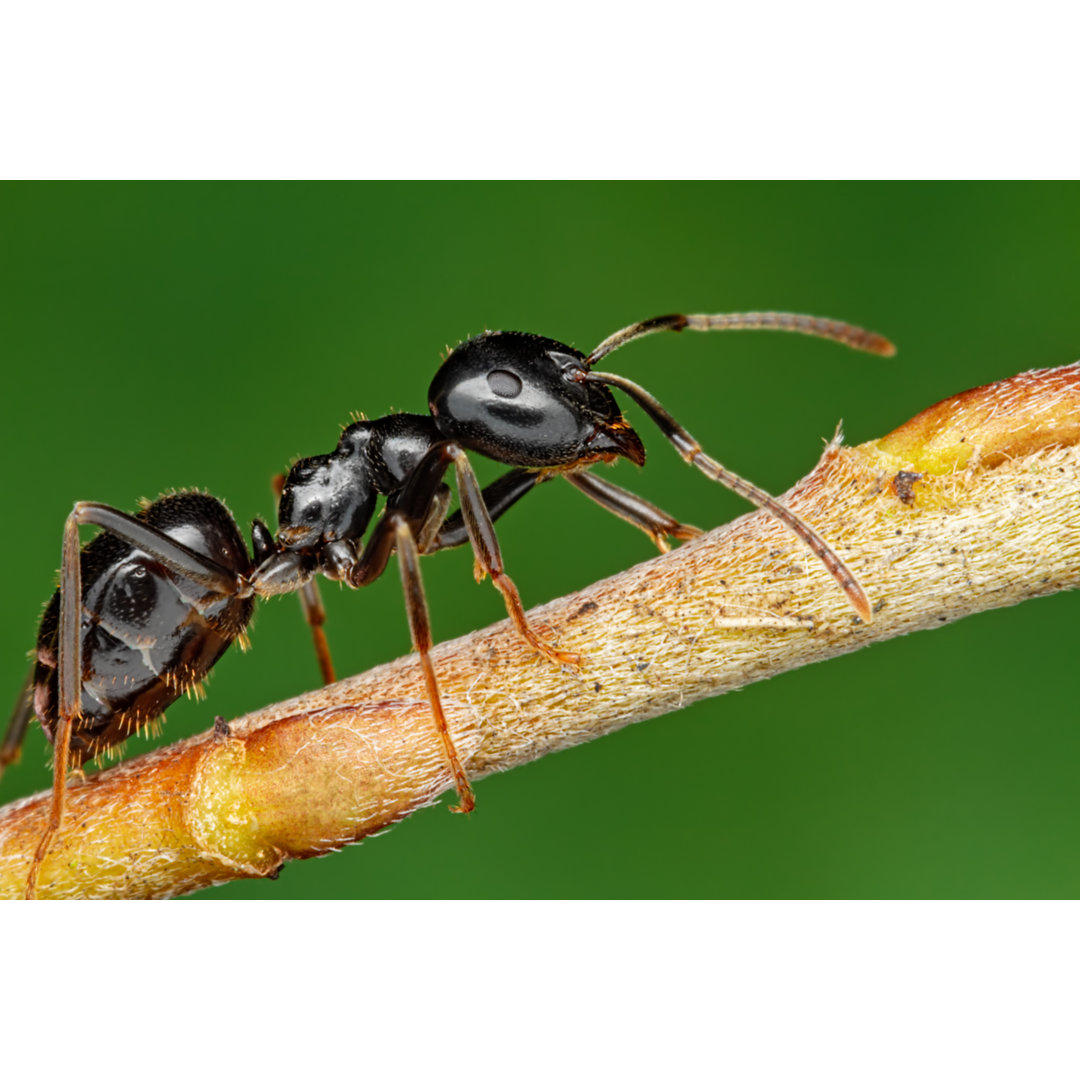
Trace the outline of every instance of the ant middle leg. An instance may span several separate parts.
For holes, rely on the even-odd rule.
[[[429,614],[420,571],[421,548],[416,537],[434,538],[433,518],[446,512],[448,493],[441,479],[449,464],[443,443],[430,451],[416,468],[402,492],[385,508],[356,562],[344,580],[356,589],[372,583],[383,573],[393,552],[397,551],[412,644],[419,657],[429,705],[458,794],[459,805],[450,810],[467,814],[474,808],[475,799],[449,730],[442,704],[437,677],[430,655],[433,641]]]
[[[306,621],[310,629],[321,677],[324,685],[328,685],[337,681],[326,635],[323,626],[327,617],[315,579],[313,578],[303,584],[298,591],[299,601]]]
[[[494,522],[526,494],[540,484],[552,478],[554,474],[533,469],[517,468],[504,474],[483,488],[482,496],[489,516]],[[460,546],[469,542],[469,532],[460,508],[444,520],[435,536],[426,544],[421,543],[421,553],[428,554]]]
[[[445,522],[452,495],[448,485],[440,484],[433,494],[426,516],[415,536],[416,543],[421,554],[427,554],[439,549],[437,542]]]

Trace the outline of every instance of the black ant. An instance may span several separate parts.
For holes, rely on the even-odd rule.
[[[55,747],[51,816],[30,868],[26,895],[33,896],[38,874],[62,820],[67,770],[101,754],[158,718],[182,693],[195,689],[233,640],[244,641],[256,597],[299,591],[325,681],[334,678],[315,581],[316,574],[359,588],[378,579],[397,550],[413,644],[419,655],[432,712],[457,789],[460,813],[472,810],[475,799],[449,733],[430,656],[432,640],[418,557],[470,541],[479,577],[491,576],[518,631],[533,648],[554,663],[578,665],[581,657],[546,644],[530,627],[517,589],[505,572],[492,522],[540,482],[561,475],[598,504],[647,533],[660,549],[700,534],[639,497],[586,471],[591,465],[624,457],[642,466],[646,449],[623,416],[610,388],[624,392],[645,411],[686,461],[779,519],[819,557],[863,622],[870,622],[871,606],[860,585],[826,541],[784,505],[715,462],[647,390],[620,376],[594,370],[595,363],[631,340],[663,330],[777,329],[821,337],[886,357],[896,351],[885,338],[845,323],[791,314],[753,313],[725,315],[668,315],[634,324],[610,336],[588,355],[552,339],[521,332],[488,332],[464,342],[450,353],[430,384],[428,414],[396,414],[347,426],[332,453],[298,461],[280,484],[277,537],[259,520],[253,522],[251,556],[226,506],[205,493],[187,492],[162,497],[133,516],[99,503],[77,502],[65,525],[60,583],[40,622],[35,663],[0,749],[0,770],[15,758],[33,712]],[[515,467],[481,491],[467,456],[467,450]],[[443,478],[454,467],[460,509],[447,517],[451,494]],[[79,550],[78,526],[97,525],[102,531]],[[383,512],[364,543],[379,495],[387,496]]]

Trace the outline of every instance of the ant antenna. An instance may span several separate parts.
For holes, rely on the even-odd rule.
[[[668,330],[677,332],[687,329],[698,331],[767,329],[798,333],[833,340],[852,348],[886,357],[895,355],[896,347],[883,336],[845,322],[798,314],[771,312],[742,313],[706,315],[702,314],[689,315],[675,314],[657,317],[640,322],[620,330],[608,337],[590,353],[585,362],[591,365],[623,345],[637,338]]]
[[[577,381],[600,383],[621,390],[639,405],[660,429],[688,464],[692,464],[711,479],[727,487],[778,519],[810,549],[837,583],[862,621],[868,624],[872,618],[872,609],[868,598],[855,577],[826,541],[809,525],[769,494],[727,469],[706,454],[690,433],[641,386],[612,372],[578,372]],[[841,321],[787,313],[755,313],[666,315],[636,323],[609,336],[587,357],[585,363],[590,366],[628,342],[660,331],[770,329],[799,333],[832,340],[850,347],[882,356],[893,356],[896,351],[895,345],[880,335]]]

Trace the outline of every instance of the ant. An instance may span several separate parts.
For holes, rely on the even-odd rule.
[[[41,619],[34,662],[0,749],[0,771],[16,758],[32,712],[54,746],[54,778],[50,817],[29,871],[27,897],[35,895],[37,877],[62,821],[67,771],[105,752],[155,720],[183,693],[195,690],[234,639],[244,647],[255,598],[298,591],[325,682],[335,679],[315,583],[317,574],[357,589],[379,578],[397,551],[413,645],[419,656],[431,711],[458,792],[457,813],[472,811],[475,799],[448,730],[430,652],[432,640],[418,557],[470,542],[478,580],[490,575],[520,636],[553,663],[578,666],[582,658],[546,644],[529,625],[517,588],[504,569],[493,522],[538,484],[561,475],[592,500],[646,533],[661,550],[701,533],[635,495],[587,471],[589,466],[623,457],[643,466],[645,447],[618,407],[612,387],[639,405],[687,462],[777,518],[817,556],[863,622],[871,621],[871,606],[861,586],[827,542],[783,504],[707,456],[693,437],[644,388],[621,376],[595,370],[596,363],[632,340],[661,331],[775,329],[821,337],[886,357],[896,350],[885,338],[846,323],[793,314],[749,313],[721,315],[666,315],[630,325],[607,338],[588,355],[555,340],[529,333],[494,331],[469,339],[450,352],[430,384],[428,414],[396,414],[349,424],[332,453],[298,460],[278,485],[277,537],[258,518],[252,523],[250,556],[233,517],[221,501],[195,490],[164,496],[132,515],[96,502],[77,502],[65,524],[60,582]],[[514,468],[482,490],[466,454],[471,451]],[[447,517],[452,493],[443,478],[453,466],[460,509]],[[78,528],[94,525],[102,531],[80,549]],[[365,542],[379,495],[387,497],[382,513]]]

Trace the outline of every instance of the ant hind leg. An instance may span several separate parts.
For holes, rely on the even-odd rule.
[[[68,518],[64,530],[60,594],[59,638],[58,662],[59,716],[54,738],[53,785],[49,819],[32,861],[27,880],[25,899],[36,899],[38,876],[62,823],[66,800],[66,786],[72,729],[80,708],[82,667],[80,631],[82,598],[80,549],[78,531],[79,516],[77,507]]]

